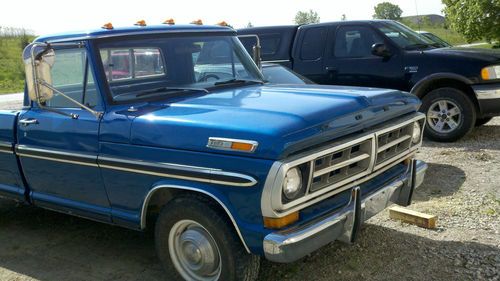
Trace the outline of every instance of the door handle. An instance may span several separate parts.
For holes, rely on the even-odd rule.
[[[326,69],[325,70],[329,72],[332,72],[337,70],[337,68],[336,67],[328,66],[324,68]]]
[[[21,119],[19,122],[20,125],[27,126],[34,124],[38,124],[38,120],[37,119],[29,118],[27,119]]]

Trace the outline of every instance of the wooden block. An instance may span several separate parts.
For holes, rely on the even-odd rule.
[[[398,206],[394,206],[389,208],[389,218],[396,220],[400,220],[404,222],[416,225],[420,227],[432,229],[436,228],[437,216],[433,215],[430,215],[411,210]]]

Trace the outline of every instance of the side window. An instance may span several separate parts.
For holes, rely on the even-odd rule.
[[[265,55],[273,55],[277,52],[280,45],[281,39],[281,38],[280,34],[264,34],[260,37],[262,49],[262,54]]]
[[[166,75],[162,56],[160,50],[157,48],[128,48],[126,49],[101,49],[100,51],[101,57],[108,82],[121,80],[160,76]]]
[[[323,55],[324,50],[327,31],[326,27],[316,27],[307,29],[304,35],[302,43],[300,57],[304,60],[315,60],[321,58]]]
[[[353,58],[368,57],[373,56],[371,53],[371,49],[372,45],[376,43],[383,42],[383,40],[379,35],[369,28],[360,26],[343,26],[338,29],[335,42],[334,51],[334,56],[341,58]]]
[[[52,81],[52,85],[57,89],[73,99],[88,106],[92,107],[98,105],[98,91],[95,85],[93,75],[88,60],[86,52],[84,49],[61,49],[55,51],[56,59],[51,71]],[[78,106],[61,95],[55,92],[53,98],[47,102],[45,106],[56,108],[76,108]]]

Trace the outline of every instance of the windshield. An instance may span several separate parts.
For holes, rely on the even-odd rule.
[[[282,66],[276,65],[272,65],[266,66],[266,65],[262,67],[262,72],[266,81],[270,83],[277,84],[313,84],[313,82],[297,73],[295,73],[286,68]]]
[[[426,38],[420,35],[411,29],[402,24],[395,22],[376,22],[375,27],[377,28],[387,36],[391,40],[400,47],[408,50],[415,49],[419,49],[428,48],[433,46],[433,42]]]
[[[119,101],[160,97],[168,95],[179,95],[197,92],[207,92],[214,88],[231,85],[240,85],[244,83],[263,83],[263,78],[255,64],[236,37],[223,35],[209,36],[170,37],[149,39],[117,40],[99,45],[99,50],[104,71],[114,100]]]
[[[452,45],[437,36],[431,33],[422,33],[421,35],[426,37],[428,39],[434,42],[435,43],[434,45],[438,47],[449,47]]]

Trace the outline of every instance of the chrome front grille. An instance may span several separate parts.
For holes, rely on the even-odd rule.
[[[377,153],[376,164],[377,166],[390,160],[397,156],[406,152],[410,149],[413,130],[413,123],[392,129],[382,133],[377,134]]]
[[[310,191],[313,192],[327,186],[341,182],[346,179],[350,179],[362,173],[367,171],[370,167],[372,156],[373,138],[355,143],[347,147],[319,157],[312,162],[313,168]]]
[[[353,186],[358,185],[373,176],[377,175],[408,157],[413,152],[421,145],[421,135],[418,143],[412,143],[412,137],[415,122],[419,122],[423,131],[425,115],[421,114],[416,114],[409,118],[391,123],[355,138],[345,140],[332,144],[329,148],[325,148],[312,153],[306,153],[287,163],[283,166],[284,174],[290,167],[299,167],[303,171],[309,173],[304,175],[307,180],[307,187],[302,197],[292,201],[280,200],[275,206],[274,210],[285,210],[289,211],[300,205],[309,204],[314,201],[343,191]],[[281,193],[277,193],[274,198],[282,198]]]

